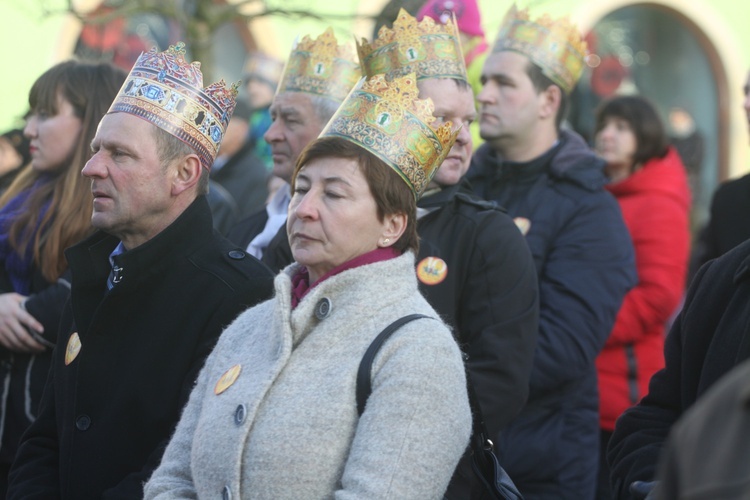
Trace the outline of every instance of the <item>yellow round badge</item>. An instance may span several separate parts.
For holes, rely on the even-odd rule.
[[[72,361],[76,359],[80,351],[82,346],[78,333],[74,332],[70,337],[66,347],[65,356],[65,366],[69,365]]]
[[[417,264],[417,275],[419,280],[426,285],[436,285],[442,282],[447,275],[448,269],[447,265],[444,260],[438,257],[426,257]]]
[[[241,370],[241,365],[237,364],[232,367],[223,374],[217,382],[214,391],[217,396],[222,393],[232,385],[236,381],[240,374]]]

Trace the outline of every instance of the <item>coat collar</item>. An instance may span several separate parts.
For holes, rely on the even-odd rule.
[[[205,196],[199,196],[174,222],[150,240],[139,246],[114,257],[116,263],[123,268],[123,280],[117,287],[126,289],[134,286],[146,276],[159,273],[165,267],[171,264],[170,256],[176,252],[182,255],[190,254],[197,248],[204,244],[205,235],[213,233],[211,213]],[[109,255],[121,240],[102,231],[97,231],[93,235],[65,251],[72,268],[85,270],[75,277],[83,284],[99,283],[110,272]],[[128,280],[128,269],[138,269],[137,279]]]

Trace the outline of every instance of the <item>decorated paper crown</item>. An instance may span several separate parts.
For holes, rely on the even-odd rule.
[[[466,68],[460,42],[460,37],[454,22],[450,20],[444,25],[436,23],[432,18],[426,17],[419,23],[402,8],[393,24],[393,29],[382,26],[372,44],[363,39],[357,45],[358,51],[364,74],[369,78],[377,74],[385,74],[390,78],[415,72],[417,79],[434,78],[452,78],[467,81]]]
[[[557,84],[567,93],[571,92],[583,71],[587,47],[578,29],[568,18],[552,19],[547,13],[532,22],[527,9],[519,11],[514,4],[506,15],[493,48],[493,53],[508,50],[519,52],[530,58],[533,63],[539,66],[544,74]]]
[[[185,59],[185,44],[180,42],[160,54],[155,47],[139,56],[108,112],[124,112],[138,116],[178,138],[193,148],[200,158],[202,166],[209,170],[213,163],[235,105],[235,101],[238,91],[238,84],[234,84],[228,88],[223,80],[204,88],[199,62],[187,63]]]
[[[411,74],[388,81],[384,75],[377,75],[367,80],[363,79],[358,83],[322,132],[320,137],[333,136],[344,138],[371,152],[396,171],[407,184],[417,199],[422,194],[456,140],[459,131],[453,132],[450,121],[434,129],[430,124],[435,120],[432,114],[434,108],[431,99],[419,100],[415,74]]]
[[[359,66],[355,61],[354,52],[350,45],[339,45],[332,31],[330,27],[314,41],[307,35],[293,48],[285,67],[281,81],[276,93],[289,92],[300,92],[330,98],[339,102],[343,101],[362,75]]]
[[[243,72],[246,79],[254,78],[262,81],[268,84],[275,90],[281,77],[284,65],[283,61],[260,52],[250,53],[246,60]]]

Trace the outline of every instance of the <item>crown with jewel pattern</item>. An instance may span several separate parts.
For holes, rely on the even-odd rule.
[[[539,66],[544,74],[562,88],[566,93],[570,93],[575,86],[583,71],[587,49],[587,45],[577,27],[568,18],[554,19],[545,13],[535,20],[531,20],[528,9],[518,10],[514,4],[505,16],[492,51],[493,53],[507,50],[516,51],[529,57],[533,63]]]
[[[418,80],[428,78],[451,78],[467,81],[466,69],[458,31],[454,21],[449,19],[444,25],[437,23],[430,17],[425,17],[420,23],[401,7],[392,29],[381,27],[375,40],[370,44],[364,39],[356,44],[363,72],[368,78],[377,74],[385,74],[390,78],[415,72]]]
[[[420,197],[456,140],[458,130],[452,132],[452,124],[448,122],[435,128],[431,125],[435,120],[432,113],[434,108],[431,99],[419,99],[415,73],[387,80],[384,75],[377,75],[367,80],[363,79],[357,84],[321,133],[320,137],[333,136],[344,138],[371,152],[396,171],[407,184],[416,198]]]
[[[216,156],[235,105],[239,82],[227,87],[223,79],[203,89],[203,79],[199,62],[187,63],[185,59],[185,43],[180,42],[161,53],[154,48],[140,55],[107,113],[124,112],[138,116],[176,137],[192,147],[200,158],[202,166],[209,170]]]
[[[355,60],[354,51],[350,45],[339,45],[332,30],[329,26],[326,31],[313,40],[307,35],[293,48],[285,66],[281,80],[276,94],[286,92],[300,92],[325,97],[341,102],[346,98],[352,88],[361,77],[361,72],[358,64]]]

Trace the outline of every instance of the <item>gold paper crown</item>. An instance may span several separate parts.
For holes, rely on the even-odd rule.
[[[434,108],[431,99],[419,100],[415,73],[387,81],[384,75],[377,75],[367,80],[363,79],[358,83],[322,132],[320,137],[333,136],[344,138],[371,152],[396,171],[407,184],[417,199],[422,194],[456,140],[459,131],[452,132],[452,124],[448,122],[436,128],[430,125],[435,119],[432,114]]]
[[[514,4],[506,14],[493,49],[493,53],[508,50],[516,51],[525,55],[541,68],[543,73],[562,88],[567,93],[571,92],[583,72],[587,46],[578,29],[568,18],[554,19],[545,14],[532,22],[528,9],[518,10]]]
[[[390,78],[415,72],[418,80],[428,78],[451,78],[467,81],[466,69],[458,31],[453,20],[448,20],[445,25],[437,24],[431,17],[425,17],[420,23],[401,7],[392,29],[381,27],[375,40],[370,44],[363,38],[357,45],[360,60],[363,72],[368,78],[378,74],[385,74]]]
[[[361,76],[359,65],[355,62],[354,52],[350,45],[339,45],[332,31],[330,27],[314,41],[307,34],[292,50],[284,70],[277,92],[301,92],[330,98],[339,102],[343,101]]]
[[[124,112],[139,116],[183,141],[194,149],[200,158],[202,166],[209,170],[213,163],[235,105],[239,83],[227,87],[223,80],[204,88],[199,62],[186,63],[184,43],[180,42],[160,53],[154,48],[140,55],[107,113]]]

